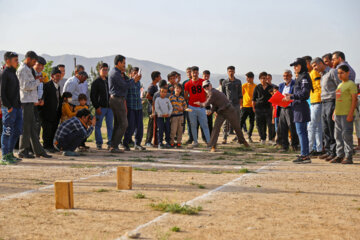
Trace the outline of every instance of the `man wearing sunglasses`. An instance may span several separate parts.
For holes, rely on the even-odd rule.
[[[199,105],[202,107],[206,107],[211,106],[211,111],[217,113],[217,115],[208,145],[211,149],[211,152],[216,152],[216,146],[219,135],[220,129],[224,121],[227,120],[233,127],[237,135],[238,142],[246,147],[251,147],[247,142],[244,137],[240,126],[240,122],[239,115],[233,113],[236,112],[235,108],[225,94],[212,87],[212,84],[207,80],[202,83],[202,86],[208,96],[206,102],[202,103],[198,101],[193,103]]]

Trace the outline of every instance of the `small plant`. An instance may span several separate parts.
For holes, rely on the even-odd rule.
[[[202,207],[200,206],[194,207],[187,205],[183,205],[183,206],[178,203],[174,203],[160,202],[162,203],[154,204],[152,203],[150,206],[155,210],[159,211],[168,212],[179,214],[190,215],[194,215],[198,214],[198,212],[202,210]]]
[[[239,173],[249,173],[250,172],[247,168],[243,168],[237,171]]]
[[[39,185],[46,185],[46,183],[42,181],[40,181],[35,184]]]
[[[151,171],[155,172],[159,170],[156,168],[152,168],[148,169],[136,167],[135,166],[134,170],[139,171]]]
[[[257,188],[261,188],[261,185],[256,185]]]
[[[146,198],[145,194],[141,193],[136,193],[134,196],[134,198],[139,199],[145,199]]]
[[[221,174],[223,172],[219,171],[211,171],[211,174]]]
[[[213,159],[216,160],[225,160],[225,157],[221,156],[218,157]]]
[[[105,192],[109,192],[109,190],[108,189],[104,189],[102,188],[94,191],[100,193]]]
[[[203,185],[198,185],[198,188],[201,189],[205,189],[205,186]]]
[[[173,232],[180,232],[180,228],[176,226],[172,227],[170,230]]]
[[[235,153],[236,152],[224,151],[223,155],[234,156],[238,155]]]

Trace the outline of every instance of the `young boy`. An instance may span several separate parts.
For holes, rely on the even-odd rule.
[[[168,91],[167,87],[162,87],[160,90],[160,97],[156,98],[155,103],[155,112],[157,116],[157,125],[159,129],[158,134],[159,149],[163,149],[164,147],[163,140],[164,130],[165,132],[165,137],[166,143],[165,148],[169,148],[171,147],[170,142],[170,116],[172,112],[173,108],[169,99],[167,96]]]
[[[357,105],[357,89],[356,85],[353,81],[349,81],[349,75],[350,71],[349,66],[343,65],[338,68],[338,77],[343,82],[339,84],[336,91],[336,96],[335,111],[333,116],[335,123],[336,156],[336,158],[329,162],[332,163],[353,164],[352,158],[353,152],[353,127],[354,111]]]
[[[182,135],[183,133],[184,111],[186,108],[186,102],[183,96],[181,96],[182,89],[181,85],[177,84],[176,86],[175,84],[175,94],[171,95],[169,99],[172,105],[173,111],[171,115],[171,120],[170,118],[171,126],[170,141],[171,147],[175,147],[175,142],[174,140],[176,135],[177,141],[176,147],[181,148]]]
[[[254,90],[256,86],[254,82],[254,73],[249,71],[246,75],[246,80],[247,82],[242,85],[242,92],[243,98],[241,111],[240,124],[242,126],[246,125],[246,121],[249,116],[249,122],[250,124],[248,132],[248,140],[251,144],[253,142],[251,136],[252,138],[252,133],[254,128],[255,114],[252,107],[252,101]]]
[[[84,109],[88,109],[87,102],[87,96],[84,94],[79,94],[78,99],[79,105],[75,106],[75,113],[76,113],[81,110]],[[81,144],[79,147],[80,150],[85,150],[91,148],[85,145],[85,144],[87,140],[86,138]]]

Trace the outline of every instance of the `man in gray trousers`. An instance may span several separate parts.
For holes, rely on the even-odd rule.
[[[46,153],[39,140],[39,135],[36,130],[36,123],[34,111],[34,106],[39,105],[37,90],[37,88],[40,84],[42,76],[35,77],[35,74],[32,69],[36,62],[38,58],[37,54],[32,51],[26,52],[24,63],[23,61],[17,71],[17,75],[19,80],[20,88],[20,99],[22,104],[23,112],[23,132],[21,136],[20,136],[19,155],[20,158],[35,158],[35,156],[31,155],[28,150],[32,147],[33,152],[39,157],[51,158],[51,156]]]
[[[203,107],[212,106],[211,112],[217,112],[217,114],[213,129],[208,146],[211,147],[211,152],[216,152],[216,146],[221,126],[225,120],[228,120],[231,125],[234,129],[237,135],[238,142],[246,147],[250,147],[250,146],[245,139],[242,132],[240,125],[240,120],[238,114],[234,114],[236,111],[234,107],[228,99],[225,94],[212,87],[211,82],[207,80],[203,82],[202,86],[208,96],[208,97],[205,103],[196,102],[194,103]]]

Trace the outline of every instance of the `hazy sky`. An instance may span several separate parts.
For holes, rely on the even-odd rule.
[[[122,54],[129,57],[153,61],[182,69],[192,65],[198,65],[202,69],[206,68],[213,72],[223,73],[228,65],[235,65],[238,73],[245,73],[251,70],[257,73],[264,70],[274,73],[281,73],[295,57],[307,55],[321,56],[325,53],[340,50],[345,51],[347,60],[360,75],[360,1],[354,0],[301,0],[297,1],[283,0],[262,1],[258,0],[185,0],[181,1],[159,0],[96,1],[92,0],[80,1],[56,0],[0,0],[0,20],[1,26],[0,49],[24,53],[29,50],[52,55],[75,54],[91,57],[97,57],[116,54]]]

